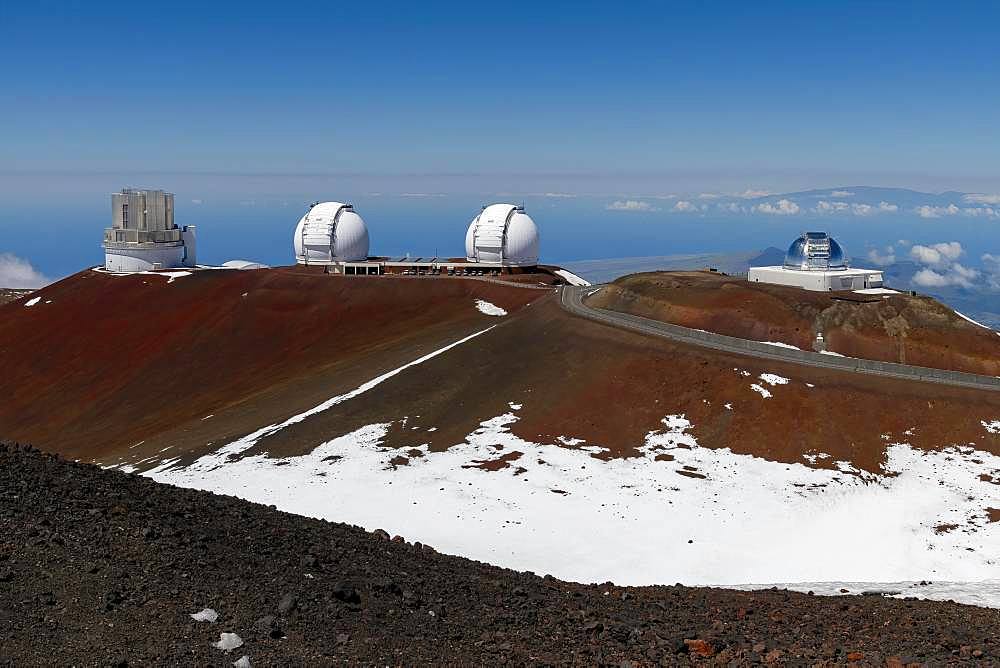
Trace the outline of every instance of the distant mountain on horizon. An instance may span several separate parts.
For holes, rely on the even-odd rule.
[[[780,193],[748,192],[736,194],[703,193],[688,197],[672,196],[673,204],[665,208],[668,213],[740,215],[745,214],[768,216],[796,216],[821,218],[840,217],[901,216],[925,218],[943,218],[954,216],[1000,218],[1000,194],[953,191],[930,193],[904,188],[855,185]],[[614,202],[609,208],[613,210],[649,210],[649,204],[639,201]]]

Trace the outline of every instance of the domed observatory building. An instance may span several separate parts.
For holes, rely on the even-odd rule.
[[[105,229],[103,244],[105,255],[105,269],[114,272],[137,272],[182,267],[194,267],[196,263],[196,249],[195,226],[177,227],[174,223],[174,195],[160,190],[123,189],[120,193],[112,194],[112,227]]]
[[[319,202],[312,205],[309,210],[300,220],[295,228],[293,244],[297,263],[304,265],[319,265],[328,267],[333,273],[369,273],[370,265],[378,267],[373,263],[368,263],[369,243],[368,229],[363,219],[354,210],[352,205],[338,202]]]
[[[473,263],[506,267],[532,267],[538,265],[539,247],[539,235],[537,227],[531,217],[525,213],[524,207],[508,204],[492,204],[484,207],[471,223],[467,231],[466,240],[466,258],[468,263]]]
[[[810,291],[841,291],[883,288],[883,272],[878,270],[856,269],[850,267],[842,246],[825,232],[806,232],[791,243],[782,266],[760,267],[749,268],[748,281],[799,287]]]

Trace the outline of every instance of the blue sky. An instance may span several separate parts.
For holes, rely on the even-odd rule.
[[[286,237],[306,201],[343,198],[365,206],[377,251],[405,251],[419,243],[445,247],[481,203],[504,197],[521,200],[547,193],[586,195],[588,199],[546,198],[536,203],[550,259],[709,250],[721,227],[743,239],[748,220],[715,222],[696,217],[637,216],[605,209],[619,198],[757,189],[775,192],[859,184],[1000,193],[998,5],[991,3],[514,3],[410,4],[352,3],[11,3],[0,8],[0,250],[20,254],[53,275],[100,259],[98,241],[107,213],[108,193],[124,185],[162,186],[178,193],[178,223],[199,224],[205,251],[215,260],[246,254],[272,261],[275,244]],[[878,244],[899,236],[904,225],[920,224],[928,242],[946,238],[947,224],[896,218],[856,242]],[[67,240],[57,252],[23,227],[51,224],[47,237]],[[233,243],[230,231],[249,228],[256,242]],[[761,245],[784,242],[784,235],[761,230]],[[997,250],[996,219],[982,235]],[[607,218],[612,217],[626,237],[608,236]]]

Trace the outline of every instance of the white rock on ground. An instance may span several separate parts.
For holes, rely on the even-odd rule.
[[[200,622],[207,622],[212,623],[218,620],[218,613],[214,610],[210,608],[205,608],[201,611],[190,615],[193,620]]]
[[[228,652],[242,646],[245,642],[235,633],[228,633],[224,632],[220,634],[220,639],[217,643],[213,643],[213,647],[220,650]]]

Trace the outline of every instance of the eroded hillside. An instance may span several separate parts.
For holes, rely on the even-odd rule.
[[[1000,335],[969,321],[930,297],[905,294],[824,293],[746,281],[712,272],[655,272],[625,276],[587,299],[590,306],[622,311],[681,325],[741,338],[789,345],[811,351],[817,334],[822,332],[829,350],[846,356],[1000,376]]]

